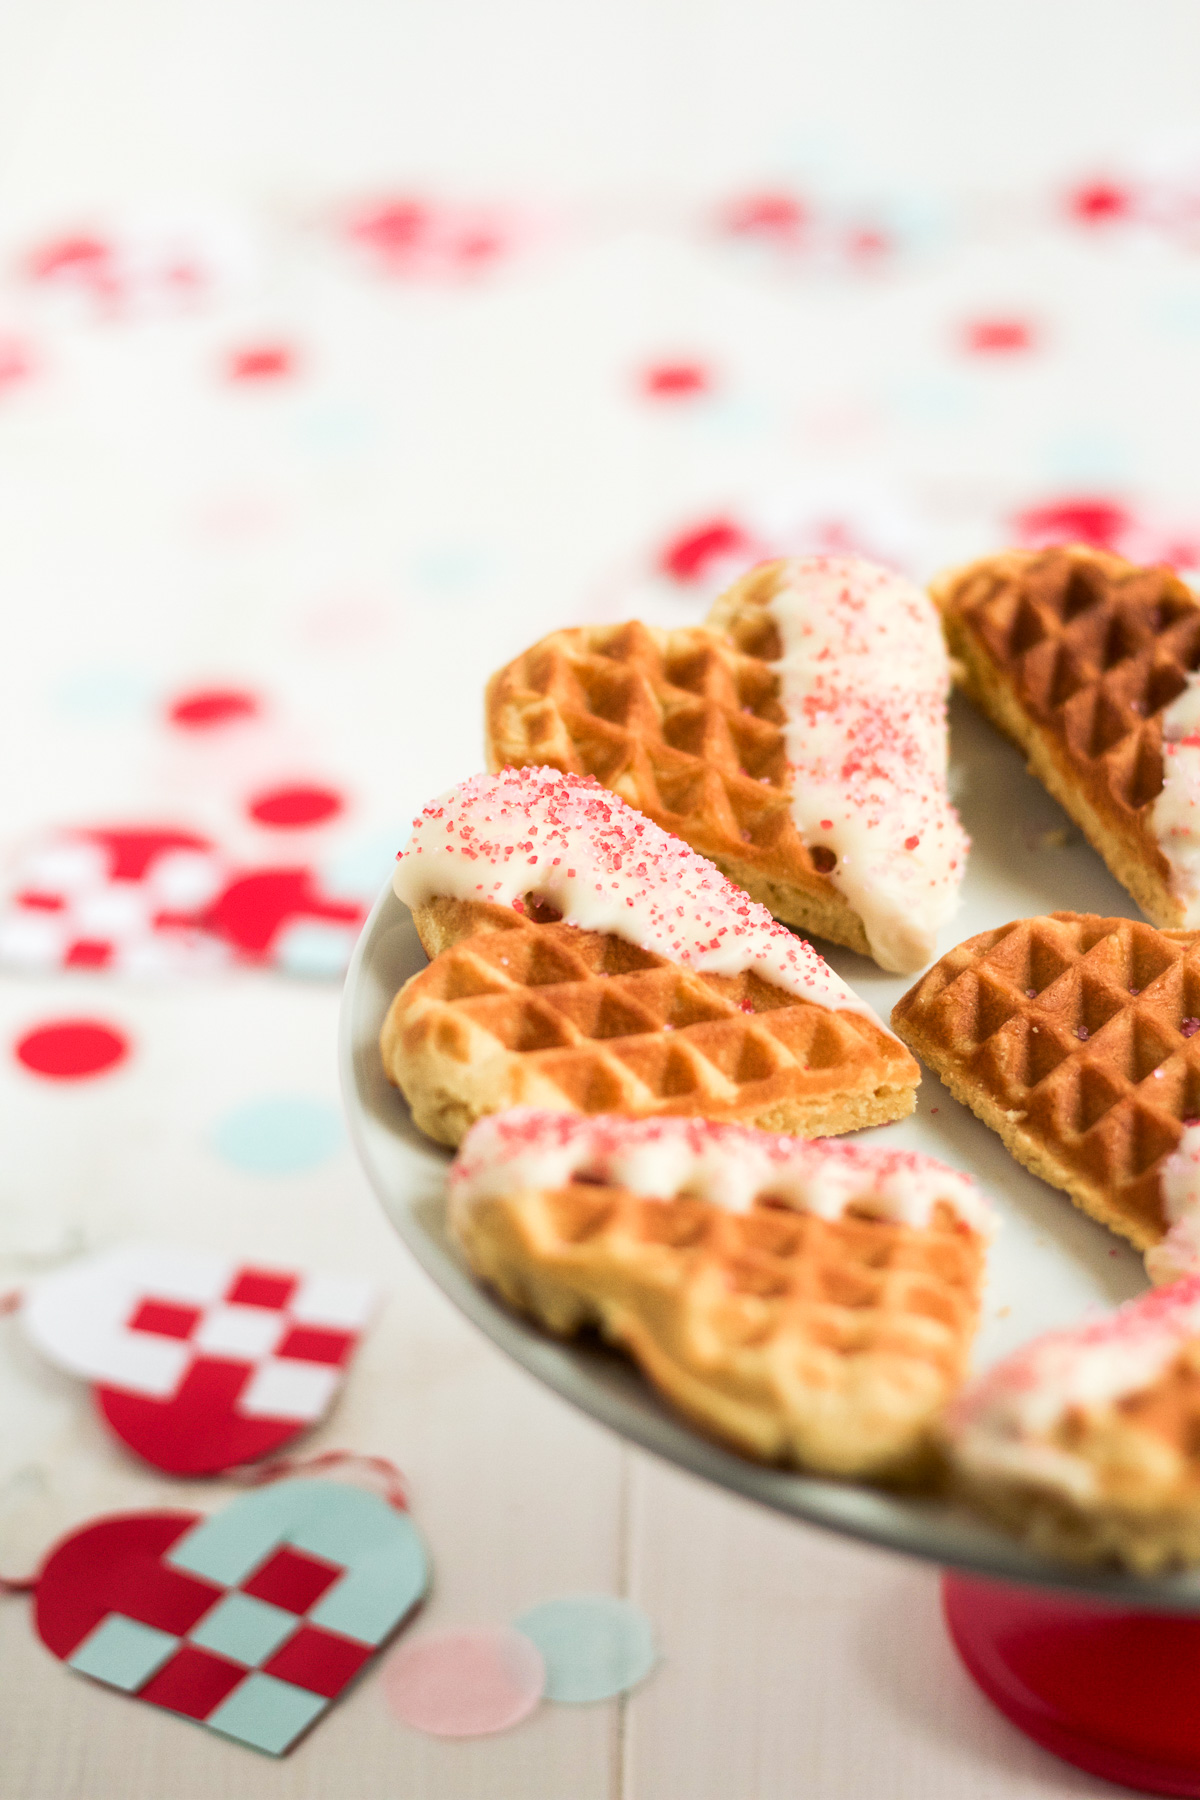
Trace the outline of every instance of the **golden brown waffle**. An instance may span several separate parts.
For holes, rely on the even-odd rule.
[[[1088,1562],[1117,1560],[1145,1574],[1200,1558],[1200,1284],[1194,1277],[1130,1303],[1107,1318],[1032,1342],[966,1388],[947,1414],[945,1437],[956,1486],[970,1502],[1042,1551]],[[1087,1367],[1089,1355],[1104,1362],[1098,1377]],[[1117,1391],[1105,1379],[1117,1369]]]
[[[1064,912],[1004,925],[966,941],[943,957],[897,1004],[891,1017],[896,1032],[1035,1174],[1068,1192],[1079,1207],[1144,1250],[1160,1241],[1167,1228],[1158,1182],[1162,1163],[1178,1143],[1185,1125],[1200,1121],[1200,932],[1162,931],[1141,922]]]
[[[508,907],[438,898],[416,912],[416,924],[431,963],[396,995],[384,1025],[380,1044],[388,1077],[405,1092],[418,1127],[438,1141],[456,1145],[475,1118],[519,1104],[583,1113],[688,1114],[741,1121],[806,1136],[829,1135],[902,1117],[912,1111],[920,1071],[902,1046],[865,1013],[821,1007],[747,973],[733,978],[701,974],[612,936],[545,920],[533,905],[523,918]]]
[[[961,1380],[977,1320],[983,1267],[983,1242],[941,1201],[926,1229],[850,1215],[831,1221],[761,1202],[741,1215],[694,1197],[650,1201],[624,1188],[577,1184],[486,1200],[456,1213],[456,1226],[475,1270],[513,1304],[562,1336],[594,1324],[632,1355],[647,1375],[696,1424],[750,1456],[845,1476],[913,1476],[928,1457],[933,1423]]]
[[[555,631],[492,677],[485,696],[488,767],[540,765],[595,777],[660,826],[692,845],[780,920],[870,956],[862,922],[824,871],[835,864],[832,850],[806,847],[792,819],[790,779],[777,671],[782,646],[776,626],[766,610],[787,564],[776,562],[753,569],[716,603],[705,626],[664,631],[636,622]]]
[[[1167,568],[1142,568],[1109,554],[1079,546],[1036,551],[1009,551],[944,575],[932,588],[967,694],[1026,753],[1031,770],[1078,823],[1113,872],[1154,922],[1166,927],[1182,925],[1185,910],[1170,886],[1170,868],[1149,825],[1149,811],[1163,786],[1162,711],[1185,687],[1187,673],[1200,665],[1200,604],[1189,588]]]

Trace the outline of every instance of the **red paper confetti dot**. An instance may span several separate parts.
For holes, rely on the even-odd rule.
[[[640,385],[644,394],[654,399],[672,399],[692,397],[710,391],[713,384],[709,370],[702,363],[681,361],[651,364],[642,371]]]
[[[1035,548],[1058,543],[1081,543],[1097,549],[1117,551],[1126,532],[1131,528],[1133,521],[1127,510],[1117,502],[1105,498],[1083,496],[1064,498],[1029,508],[1014,516],[1013,526],[1023,544]]]
[[[1134,209],[1134,197],[1128,189],[1108,180],[1098,180],[1078,186],[1068,197],[1067,204],[1069,213],[1079,222],[1089,225],[1103,225],[1129,216]]]
[[[226,375],[231,381],[248,382],[286,378],[296,373],[300,359],[294,349],[283,343],[264,343],[242,347],[229,353],[226,364]]]
[[[110,248],[104,240],[80,234],[51,240],[39,246],[29,254],[26,266],[29,274],[33,280],[55,279],[64,275],[94,277],[98,271],[106,267],[110,256]]]
[[[1031,322],[1015,317],[983,317],[967,322],[961,331],[964,349],[974,354],[989,355],[1018,353],[1030,350],[1035,346],[1036,332]]]
[[[752,556],[756,549],[748,534],[735,522],[725,518],[715,518],[689,530],[668,543],[660,554],[659,563],[662,572],[680,583],[690,583],[705,580],[715,563],[736,555]]]
[[[344,808],[344,801],[335,791],[315,786],[291,786],[272,790],[259,796],[248,804],[249,815],[262,824],[278,828],[293,828],[304,827],[325,821],[339,814]]]
[[[748,195],[734,201],[726,208],[722,222],[725,230],[735,235],[763,238],[784,243],[794,243],[801,237],[808,222],[808,209],[795,196],[779,192]]]
[[[195,690],[181,696],[168,708],[168,719],[172,724],[188,730],[202,730],[226,724],[235,720],[256,716],[260,711],[260,703],[254,695],[241,690],[227,689]]]
[[[84,1019],[63,1019],[34,1028],[22,1037],[15,1046],[16,1057],[30,1071],[51,1079],[64,1080],[81,1079],[102,1073],[116,1065],[128,1055],[130,1046],[123,1034],[99,1021]]]

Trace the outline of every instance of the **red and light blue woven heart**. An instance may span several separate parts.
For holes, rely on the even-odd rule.
[[[243,1265],[216,1254],[152,1245],[128,1245],[70,1266],[38,1282],[20,1309],[30,1339],[49,1360],[92,1383],[98,1408],[118,1437],[146,1461],[173,1474],[196,1475],[222,1471],[276,1452],[329,1411],[375,1304],[372,1287],[361,1279]]]
[[[38,1634],[54,1655],[85,1676],[261,1751],[282,1756],[312,1727],[412,1613],[428,1586],[428,1561],[420,1538],[408,1515],[372,1493],[326,1479],[291,1479],[263,1487],[208,1517],[189,1512],[132,1513],[99,1519],[68,1536],[51,1551],[34,1585],[34,1619]]]

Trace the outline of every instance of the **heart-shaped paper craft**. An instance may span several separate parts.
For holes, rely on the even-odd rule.
[[[328,893],[318,869],[304,864],[250,866],[189,828],[153,826],[59,830],[27,848],[0,894],[0,965],[26,970],[88,969],[143,976],[201,973],[236,963],[266,964],[300,975],[337,975],[344,970],[369,906],[366,897]]]
[[[263,1487],[209,1517],[179,1512],[134,1513],[101,1518],[69,1536],[50,1553],[36,1584],[34,1625],[55,1656],[92,1678],[270,1754],[281,1755],[318,1719],[412,1611],[427,1587],[429,1565],[412,1520],[371,1493],[328,1480],[294,1479]]]
[[[96,1401],[110,1426],[131,1449],[158,1468],[177,1474],[213,1473],[273,1453],[323,1416],[335,1397],[373,1306],[373,1290],[363,1280],[241,1266],[217,1255],[150,1245],[128,1245],[70,1266],[38,1283],[21,1311],[30,1338],[50,1360],[95,1384]]]

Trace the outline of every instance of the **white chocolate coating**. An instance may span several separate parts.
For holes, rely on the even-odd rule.
[[[579,1116],[532,1108],[520,1108],[481,1119],[468,1133],[448,1174],[452,1211],[460,1213],[483,1200],[563,1187],[576,1178],[624,1187],[645,1198],[667,1200],[683,1195],[698,1197],[733,1212],[746,1212],[758,1198],[769,1196],[799,1210],[833,1221],[852,1203],[879,1218],[920,1228],[928,1225],[939,1200],[950,1206],[967,1227],[989,1238],[996,1224],[990,1203],[971,1177],[917,1153],[829,1140],[810,1141],[712,1121],[672,1117],[637,1121],[614,1115]]]
[[[1186,1127],[1175,1151],[1165,1159],[1158,1176],[1164,1211],[1170,1227],[1165,1237],[1145,1253],[1145,1265],[1152,1281],[1159,1285],[1165,1285],[1193,1272],[1200,1272],[1200,1124]]]
[[[1200,1276],[1192,1275],[1166,1288],[1153,1290],[1100,1319],[1034,1340],[969,1385],[952,1404],[945,1422],[959,1463],[968,1473],[985,1479],[999,1477],[1057,1490],[1080,1502],[1095,1492],[1095,1474],[1086,1459],[1048,1440],[1071,1406],[1102,1407],[1148,1388],[1164,1374],[1188,1342],[1200,1338]]]
[[[1193,929],[1200,925],[1200,673],[1189,674],[1187,686],[1162,713],[1164,786],[1150,809],[1148,823],[1171,869],[1173,890],[1185,909],[1183,927]]]
[[[773,985],[826,1008],[857,1011],[887,1029],[805,941],[792,934],[706,860],[593,780],[540,767],[476,775],[432,802],[417,819],[394,876],[394,892],[412,909],[435,896],[480,900],[524,910],[524,897],[531,894],[558,910],[568,925],[613,935],[695,970],[732,977],[750,970]]]
[[[885,969],[906,974],[925,966],[936,954],[936,932],[956,908],[970,844],[947,793],[949,663],[936,610],[928,596],[898,574],[857,557],[813,557],[791,559],[769,607],[784,646],[779,668],[788,758],[792,766],[792,815],[807,847],[827,846],[838,857],[829,877],[861,919],[874,957]]]

